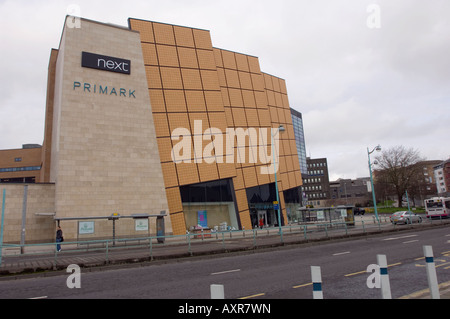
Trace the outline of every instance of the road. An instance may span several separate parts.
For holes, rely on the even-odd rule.
[[[429,245],[433,247],[439,283],[450,281],[450,226],[419,231],[392,233],[363,238],[334,241],[275,249],[275,250],[198,259],[160,263],[136,265],[127,268],[86,272],[81,272],[81,288],[69,289],[66,284],[69,273],[57,276],[0,281],[0,298],[137,298],[160,299],[210,299],[210,284],[223,284],[225,288],[225,298],[230,299],[242,298],[255,299],[312,299],[310,266],[321,266],[324,299],[357,299],[380,298],[380,289],[368,289],[366,282],[369,275],[366,271],[368,265],[376,263],[376,254],[387,254],[388,268],[393,299],[404,296],[428,287],[423,249],[423,245]]]

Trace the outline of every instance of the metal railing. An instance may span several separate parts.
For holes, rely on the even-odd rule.
[[[30,268],[40,266],[44,268],[51,266],[55,267],[76,261],[86,264],[100,262],[107,263],[131,260],[145,260],[152,261],[156,258],[168,258],[168,256],[190,256],[212,252],[221,252],[254,249],[258,247],[270,247],[282,244],[296,243],[350,236],[357,234],[362,235],[375,232],[414,228],[435,224],[450,224],[450,219],[430,220],[424,218],[422,224],[392,225],[388,216],[380,216],[379,221],[367,217],[363,218],[356,217],[354,222],[341,221],[320,223],[321,222],[293,224],[281,227],[282,237],[278,226],[259,229],[190,233],[183,235],[151,236],[147,237],[105,239],[56,243],[24,244],[3,244],[3,261],[0,269],[10,267],[14,264],[22,263]],[[63,248],[59,253],[56,248],[58,244]]]

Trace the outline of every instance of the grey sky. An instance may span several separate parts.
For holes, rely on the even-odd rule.
[[[214,46],[258,56],[263,71],[284,78],[287,83],[290,105],[303,114],[307,153],[313,157],[328,157],[330,179],[369,176],[366,149],[381,144],[383,148],[399,145],[417,148],[426,159],[447,159],[450,155],[450,17],[450,1],[446,0],[363,0],[229,1],[171,1],[134,0],[124,1],[110,0],[106,1],[16,0],[8,1],[0,0],[0,35],[2,68],[0,79],[0,149],[19,148],[25,143],[42,143],[43,135],[48,60],[51,48],[58,48],[65,15],[72,4],[78,5],[82,17],[126,26],[129,17],[189,26],[210,30]],[[380,28],[368,28],[367,19],[373,17],[374,11],[367,11],[371,4],[377,4],[380,11]]]

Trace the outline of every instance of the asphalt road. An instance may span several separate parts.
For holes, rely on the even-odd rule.
[[[429,245],[433,247],[439,283],[450,281],[450,226],[428,230],[385,234],[371,237],[341,241],[331,241],[318,244],[296,246],[266,251],[192,260],[172,261],[167,263],[135,265],[128,268],[87,272],[81,274],[80,278],[81,288],[68,289],[66,282],[70,273],[57,276],[0,281],[0,298],[138,298],[161,299],[210,299],[210,284],[223,284],[225,288],[225,298],[230,299],[242,298],[255,299],[312,299],[312,291],[310,266],[320,266],[322,271],[324,299],[358,299],[381,298],[380,289],[369,289],[365,283],[369,275],[366,271],[368,265],[377,263],[376,254],[383,254],[387,255],[388,268],[393,299],[404,296],[428,287],[423,249],[423,245]]]

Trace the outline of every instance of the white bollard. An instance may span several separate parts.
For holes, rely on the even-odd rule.
[[[377,262],[380,268],[379,270],[380,272],[381,293],[383,299],[392,299],[390,285],[389,277],[387,267],[387,260],[386,255],[377,255]]]
[[[322,282],[321,274],[321,270],[320,266],[311,266],[311,272],[313,287],[313,299],[323,299]]]
[[[224,286],[222,285],[213,284],[210,286],[211,298],[212,299],[225,299],[224,294]]]
[[[425,255],[427,273],[427,277],[430,291],[432,300],[433,299],[440,299],[440,295],[439,290],[437,277],[432,246],[423,246],[424,255]]]

